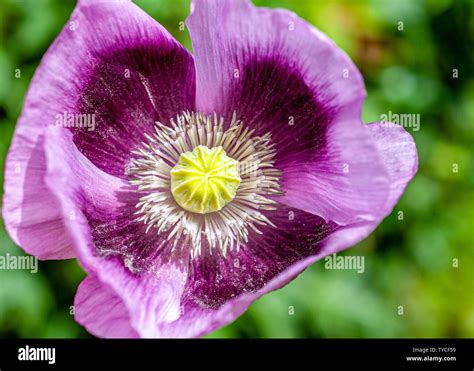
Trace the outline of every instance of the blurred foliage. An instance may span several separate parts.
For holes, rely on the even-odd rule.
[[[364,75],[368,93],[363,114],[364,122],[378,121],[383,113],[415,113],[421,115],[421,129],[411,132],[417,144],[420,158],[419,172],[392,213],[370,237],[344,254],[365,255],[365,272],[325,270],[323,261],[317,263],[286,287],[259,300],[237,321],[214,333],[210,337],[474,337],[474,166],[472,157],[474,129],[474,82],[473,73],[474,3],[470,1],[438,0],[379,0],[337,1],[255,0],[256,5],[289,8],[326,33],[349,54]],[[75,4],[72,0],[0,0],[0,163],[2,167],[29,82],[42,56],[66,22]],[[75,261],[40,262],[39,272],[33,275],[26,271],[0,271],[0,337],[85,337],[89,336],[74,320],[70,313],[75,291],[84,274]],[[138,4],[162,24],[187,47],[192,48],[188,33],[178,28],[189,12],[189,0],[139,0]],[[0,233],[0,254],[24,254],[8,237],[2,225]],[[404,315],[398,315],[398,306],[404,306]],[[458,259],[459,267],[453,267],[453,259]],[[398,211],[403,211],[403,220],[398,219]],[[15,78],[16,70],[21,71],[21,78]],[[453,69],[458,70],[458,78],[453,77]],[[459,172],[453,172],[453,164],[457,164]],[[0,179],[3,185],[3,170]]]

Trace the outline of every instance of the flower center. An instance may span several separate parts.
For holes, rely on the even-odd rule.
[[[226,153],[221,146],[210,148],[204,145],[199,145],[193,151],[182,153],[176,166],[170,171],[171,181],[171,188],[172,194],[176,202],[184,209],[188,211],[200,214],[206,214],[221,210],[227,204],[234,199],[241,181],[239,170],[239,162],[227,156]]]
[[[180,249],[189,249],[191,258],[199,256],[205,248],[209,254],[219,253],[226,257],[228,251],[237,250],[247,242],[251,233],[262,234],[265,227],[277,228],[270,219],[272,211],[277,210],[277,201],[272,198],[283,194],[280,185],[281,170],[274,168],[276,152],[270,133],[256,135],[255,130],[245,126],[234,114],[228,123],[222,116],[192,112],[183,112],[166,124],[157,121],[153,135],[146,134],[141,147],[133,151],[134,157],[127,170],[131,184],[141,195],[136,206],[136,221],[146,224],[145,234],[151,230],[162,236],[156,249],[173,251]]]

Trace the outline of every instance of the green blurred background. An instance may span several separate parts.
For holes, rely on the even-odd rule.
[[[473,73],[474,5],[473,1],[435,0],[373,0],[349,1],[255,0],[256,5],[291,9],[327,34],[349,54],[364,75],[368,93],[363,115],[364,122],[379,121],[381,115],[390,112],[420,114],[420,131],[411,131],[418,146],[420,161],[419,171],[394,211],[370,237],[344,254],[365,255],[365,271],[362,275],[352,270],[325,270],[323,260],[317,263],[286,287],[259,300],[238,320],[209,336],[214,337],[474,337],[474,167],[472,158],[474,129],[474,82]],[[3,164],[30,80],[43,54],[66,22],[75,4],[72,0],[0,0],[0,177],[3,185]],[[85,275],[75,260],[40,262],[38,274],[17,270],[0,270],[0,337],[89,337],[88,333],[75,322],[70,312],[76,288]],[[179,30],[189,11],[189,0],[141,0],[136,2],[161,23],[190,50],[191,45],[188,32]],[[24,254],[9,238],[2,225],[0,229],[0,254]],[[15,78],[15,69],[21,69],[21,78]],[[403,211],[403,220],[398,219],[398,211]],[[453,266],[453,259],[457,259],[458,267]],[[403,305],[403,315],[398,314]]]

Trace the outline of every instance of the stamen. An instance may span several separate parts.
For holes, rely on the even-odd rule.
[[[133,152],[136,156],[128,170],[130,181],[143,195],[136,207],[137,220],[147,225],[147,232],[154,229],[172,243],[173,249],[189,247],[192,258],[201,254],[203,246],[207,246],[211,254],[217,249],[222,255],[226,255],[228,249],[237,249],[248,240],[249,229],[261,234],[257,226],[274,225],[262,212],[274,210],[276,202],[266,197],[282,195],[279,182],[281,171],[273,167],[276,151],[271,143],[271,135],[268,133],[261,137],[253,135],[254,131],[247,128],[234,115],[228,129],[224,131],[224,119],[199,113],[185,112],[174,120],[170,120],[170,127],[157,121],[154,134],[146,136],[147,142],[142,143],[142,148]]]

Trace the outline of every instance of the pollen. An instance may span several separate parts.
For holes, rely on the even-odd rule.
[[[182,153],[177,164],[170,170],[171,184],[171,192],[176,202],[184,209],[188,211],[200,214],[206,214],[218,211],[234,199],[238,188],[242,180],[239,173],[239,162],[229,157],[221,146],[210,148],[204,145],[199,145],[193,151]]]

